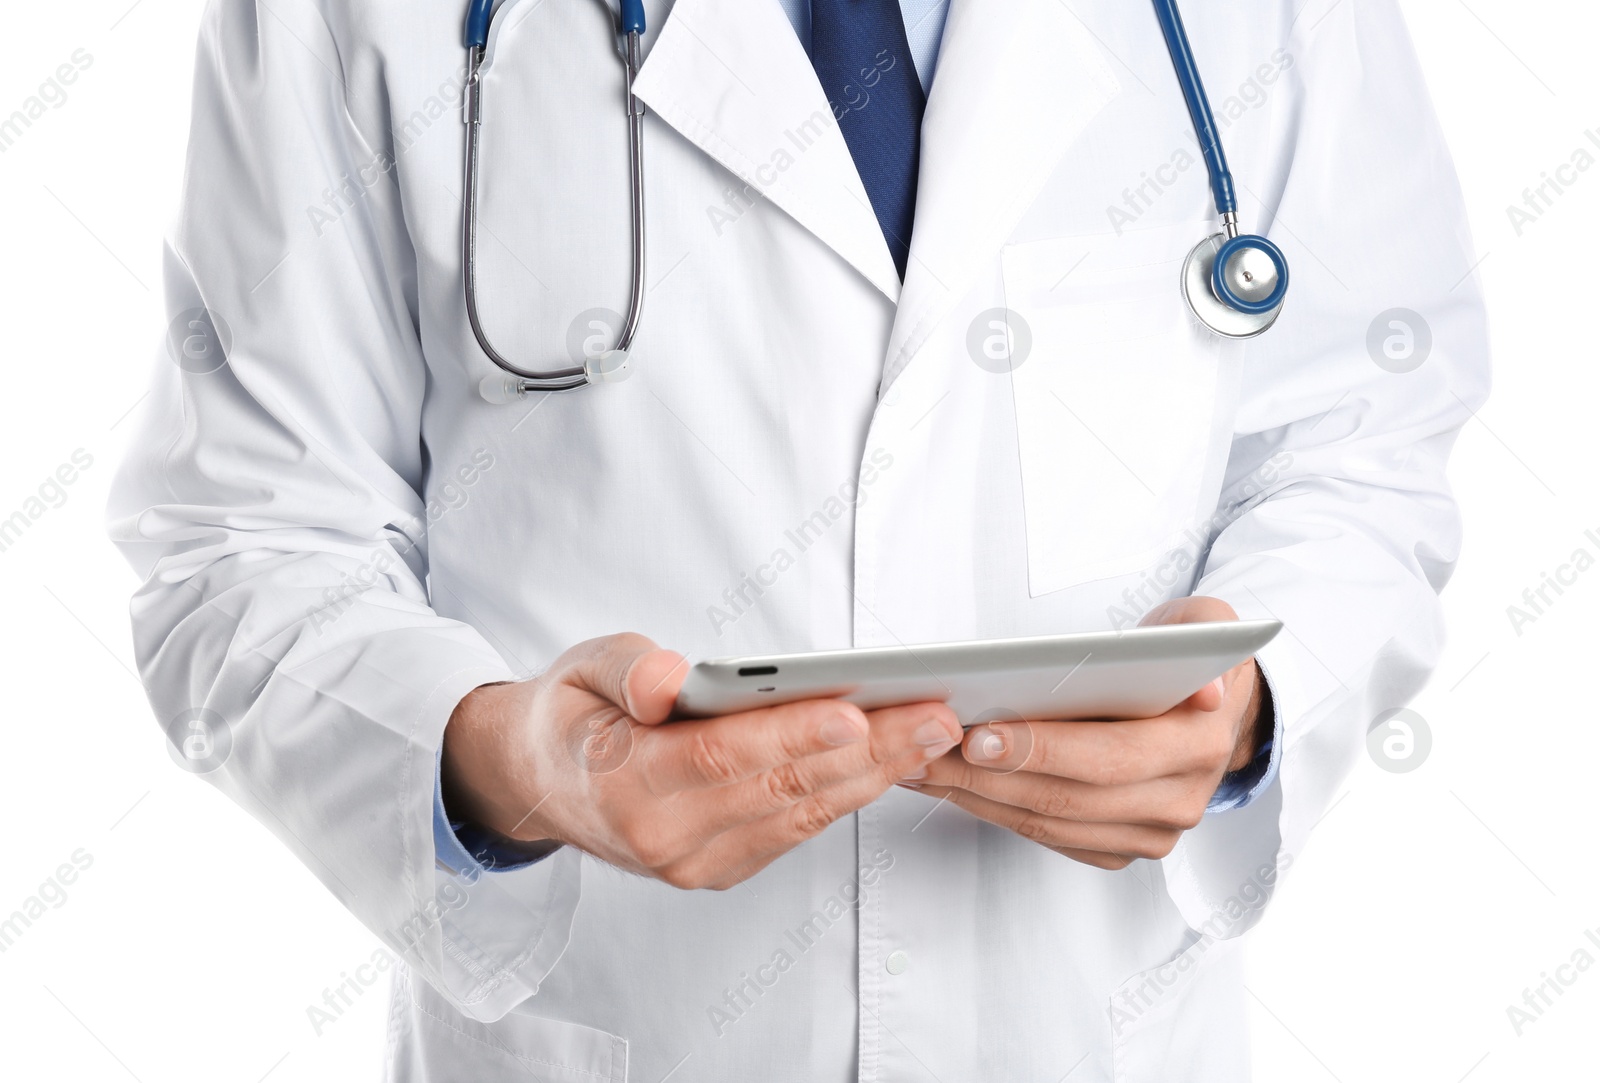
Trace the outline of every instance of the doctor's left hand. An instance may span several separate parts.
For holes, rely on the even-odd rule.
[[[1235,667],[1160,717],[1128,721],[1036,722],[996,723],[969,730],[961,748],[932,763],[925,781],[901,783],[931,796],[944,797],[972,814],[1079,861],[1106,869],[1122,869],[1137,858],[1165,858],[1185,831],[1198,825],[1224,774],[1247,766],[1271,730],[1270,697],[1253,658]],[[1152,610],[1140,624],[1164,624],[1238,619],[1232,607],[1220,599],[1201,596],[1174,600]]]

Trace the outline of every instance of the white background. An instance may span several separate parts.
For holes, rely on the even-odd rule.
[[[76,852],[93,863],[0,958],[0,1075],[11,1078],[240,1082],[375,1078],[381,1053],[385,994],[380,985],[317,1035],[306,1010],[379,947],[269,835],[207,786],[172,766],[133,672],[125,606],[135,582],[101,533],[106,490],[163,334],[159,246],[179,191],[198,0],[81,0],[9,5],[0,20],[0,118],[10,113],[80,47],[94,58],[67,96],[0,156],[0,298],[4,298],[0,518],[10,515],[79,448],[94,463],[0,560],[7,715],[0,795],[5,860],[0,863],[0,920],[22,904]],[[1506,610],[1581,547],[1600,558],[1600,500],[1596,485],[1596,253],[1600,168],[1585,174],[1518,237],[1505,208],[1571,156],[1600,121],[1599,9],[1575,2],[1403,0],[1462,177],[1490,303],[1497,373],[1494,398],[1463,432],[1452,470],[1467,522],[1466,556],[1445,595],[1452,641],[1432,685],[1414,705],[1432,729],[1433,751],[1417,771],[1394,775],[1362,762],[1253,938],[1251,993],[1260,1080],[1512,1081],[1596,1077],[1600,966],[1586,973],[1518,1035],[1506,1010],[1583,946],[1600,961],[1600,891],[1592,813],[1600,746],[1593,695],[1600,567],[1587,572],[1519,635]]]

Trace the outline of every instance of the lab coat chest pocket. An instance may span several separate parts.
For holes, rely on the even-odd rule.
[[[1011,323],[1012,378],[1022,479],[1030,595],[1037,596],[1142,568],[1178,542],[1185,530],[1201,518],[1202,490],[1222,436],[1217,415],[1219,346],[1189,314],[1180,289],[1181,261],[1205,229],[1196,222],[1109,234],[1062,237],[1007,246],[1002,255],[1004,286]]]

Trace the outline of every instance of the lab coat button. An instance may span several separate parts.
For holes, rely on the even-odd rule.
[[[909,960],[907,953],[902,950],[896,950],[887,957],[886,968],[889,974],[894,975],[901,974],[908,968]]]

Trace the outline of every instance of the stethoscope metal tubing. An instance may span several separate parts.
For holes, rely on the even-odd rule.
[[[549,370],[529,370],[510,361],[494,347],[483,326],[477,298],[477,225],[480,137],[482,122],[483,95],[480,70],[486,51],[485,44],[474,42],[469,47],[466,117],[468,130],[463,183],[462,254],[465,305],[471,330],[481,350],[498,368],[517,378],[515,392],[573,390],[591,382],[590,366],[578,365]],[[644,108],[633,92],[640,62],[640,32],[630,29],[625,38],[626,93],[628,120],[630,211],[630,300],[617,343],[606,355],[615,369],[625,369],[627,355],[639,327],[644,303],[646,254],[644,180],[642,147]],[[597,370],[598,378],[604,378],[604,370]]]
[[[462,255],[465,302],[471,331],[484,354],[506,375],[485,380],[480,388],[489,401],[505,401],[531,391],[565,391],[591,383],[625,378],[629,370],[629,355],[643,315],[647,255],[643,155],[643,106],[635,94],[645,21],[641,0],[620,0],[628,131],[630,210],[630,301],[614,348],[580,364],[548,370],[523,369],[494,348],[483,326],[477,298],[477,225],[480,146],[483,106],[481,71],[488,45],[493,0],[471,0],[466,31],[469,59],[466,111],[467,134],[462,205]],[[1277,247],[1265,238],[1240,234],[1233,181],[1205,90],[1175,0],[1152,0],[1207,169],[1222,232],[1204,239],[1187,257],[1183,276],[1184,293],[1196,317],[1217,334],[1236,338],[1251,337],[1269,328],[1281,310],[1288,280],[1287,265]],[[1247,249],[1270,256],[1268,276],[1253,281],[1272,284],[1271,294],[1253,299],[1247,283],[1243,296],[1228,284],[1218,253],[1243,252]],[[1247,282],[1260,269],[1228,263],[1229,272]]]
[[[644,109],[633,91],[640,64],[641,34],[635,30],[626,34],[626,90],[628,107],[631,231],[631,279],[629,308],[615,350],[626,352],[630,349],[641,319],[644,300],[647,255],[642,141]]]

